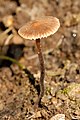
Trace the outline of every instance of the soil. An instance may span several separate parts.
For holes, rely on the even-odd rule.
[[[65,114],[65,120],[80,120],[80,33],[80,0],[25,0],[0,0],[0,115],[0,120],[50,120],[54,116],[60,114]],[[40,77],[39,62],[37,54],[37,50],[35,45],[35,41],[31,41],[22,39],[17,33],[19,28],[23,25],[29,21],[45,15],[50,15],[59,18],[61,26],[57,33],[47,38],[41,39],[42,49],[45,63],[45,67],[46,73],[44,83],[45,89],[45,93],[42,99],[42,105],[35,109],[35,103],[37,100],[40,92],[39,79]],[[9,58],[12,58],[21,64],[16,63]],[[5,57],[2,58],[1,56],[6,56],[8,57],[7,61]]]

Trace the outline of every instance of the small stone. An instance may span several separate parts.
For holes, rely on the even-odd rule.
[[[36,112],[33,118],[37,118],[41,117],[41,112],[39,111],[37,112]]]
[[[55,105],[57,105],[57,100],[54,96],[51,100],[51,102]]]
[[[5,16],[3,19],[3,22],[6,27],[9,27],[13,25],[13,16],[11,15],[7,15],[9,16]]]
[[[54,116],[49,120],[65,120],[65,115],[63,114],[58,114]]]
[[[67,93],[71,99],[72,98],[73,100],[77,99],[75,100],[79,99],[80,101],[80,84],[78,83],[74,83],[70,85],[67,87]]]
[[[4,104],[1,100],[0,102],[0,111],[3,110],[4,106]]]

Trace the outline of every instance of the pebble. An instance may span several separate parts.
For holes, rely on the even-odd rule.
[[[65,115],[63,114],[58,114],[52,117],[51,118],[50,120],[65,120]]]

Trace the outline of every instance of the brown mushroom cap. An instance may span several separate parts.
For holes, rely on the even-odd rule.
[[[19,29],[18,34],[19,32],[19,35],[25,39],[35,40],[41,38],[39,39],[46,37],[47,37],[53,34],[57,31],[60,26],[60,24],[59,20],[55,17],[49,16],[48,16],[34,20],[30,22],[29,22]]]

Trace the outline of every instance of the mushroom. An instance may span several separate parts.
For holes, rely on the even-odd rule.
[[[40,18],[29,22],[20,28],[18,32],[21,37],[25,39],[34,40],[35,40],[37,48],[38,58],[39,56],[40,68],[40,74],[41,72],[40,77],[40,93],[39,98],[37,102],[38,106],[39,105],[41,104],[41,100],[44,94],[44,82],[45,72],[44,61],[41,49],[41,45],[40,40],[42,38],[47,37],[53,34],[57,31],[60,26],[60,24],[59,20],[55,17],[50,16],[46,16],[41,18]]]

